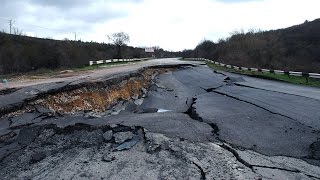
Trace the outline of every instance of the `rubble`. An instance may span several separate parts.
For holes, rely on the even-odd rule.
[[[134,133],[128,132],[118,132],[112,135],[115,137],[115,142],[119,144],[120,144],[128,140],[132,139],[134,135],[132,134]]]
[[[103,135],[104,140],[108,142],[109,141],[112,139],[113,135],[113,134],[112,130],[107,130],[109,131],[106,131]]]

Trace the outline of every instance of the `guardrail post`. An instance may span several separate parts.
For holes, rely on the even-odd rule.
[[[304,76],[306,80],[307,85],[309,82],[309,73],[305,72],[302,72],[302,76]]]

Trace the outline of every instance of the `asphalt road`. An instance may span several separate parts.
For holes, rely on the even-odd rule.
[[[3,116],[0,120],[1,143],[0,150],[0,175],[6,179],[16,178],[51,179],[95,179],[99,178],[120,179],[247,179],[320,179],[320,89],[294,85],[221,72],[216,73],[202,63],[179,61],[175,59],[160,59],[140,63],[131,67],[127,66],[112,70],[108,76],[117,77],[124,73],[131,73],[144,66],[184,64],[175,70],[162,73],[153,78],[147,92],[142,96],[114,106],[122,110],[113,115],[99,114],[90,117],[86,111],[75,114],[61,114],[53,116],[44,115],[44,111],[33,111],[21,113],[13,117]],[[16,107],[31,99],[35,99],[48,93],[58,93],[72,84],[89,81],[105,81],[104,70],[91,74],[91,79],[73,77],[60,83],[40,84],[23,88],[11,93],[0,95],[0,107]],[[117,151],[123,147],[126,150]]]

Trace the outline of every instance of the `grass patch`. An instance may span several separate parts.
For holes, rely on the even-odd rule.
[[[278,74],[266,72],[255,72],[243,70],[237,70],[220,66],[213,63],[207,62],[208,67],[213,68],[211,69],[217,70],[235,73],[249,76],[254,77],[271,80],[275,80],[279,81],[286,82],[294,84],[311,86],[316,87],[320,87],[320,80],[318,79],[307,77],[309,78],[296,76],[291,76],[283,74]]]
[[[83,71],[94,70],[98,68],[106,68],[111,66],[116,65],[128,64],[130,62],[112,62],[105,64],[101,64],[97,65],[97,64],[89,66],[89,65],[84,66],[79,68],[74,68],[70,70],[77,71]]]

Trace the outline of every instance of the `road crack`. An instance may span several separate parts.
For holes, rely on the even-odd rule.
[[[217,89],[226,85],[219,85],[221,86],[211,88],[207,88],[199,87],[202,89],[206,91],[207,92],[212,92]]]
[[[300,95],[287,93],[286,92],[282,92],[271,90],[261,88],[249,86],[247,85],[236,83],[233,84],[237,86],[244,87],[254,89],[266,91],[278,93],[282,94],[295,96],[300,97],[307,98],[313,100],[318,101],[320,100],[316,99],[313,98]]]
[[[236,100],[250,104],[266,111],[272,114],[278,115],[292,120],[296,121],[296,120],[288,116],[278,113],[272,111],[266,108],[253,103],[239,98],[228,94],[226,93],[220,92],[215,90],[213,91],[212,92],[222,95],[229,97]]]
[[[194,162],[191,163],[194,164],[199,170],[201,174],[201,176],[200,180],[206,180],[206,174],[201,166]]]
[[[305,173],[297,169],[289,169],[278,167],[271,166],[257,165],[252,165],[253,168],[256,167],[262,168],[273,169],[284,171],[295,173],[301,173],[309,177],[313,178],[320,179],[320,177],[315,176],[308,174]]]
[[[199,116],[200,115],[196,112],[196,108],[193,106],[196,102],[197,98],[193,97],[192,100],[192,102],[189,108],[185,113],[186,114],[190,116],[190,118],[191,118],[198,121],[203,122],[203,118]]]
[[[253,168],[253,165],[252,165],[240,157],[240,156],[236,150],[234,149],[229,145],[225,143],[221,143],[223,144],[218,144],[220,147],[232,153],[233,155],[237,160],[237,161],[241,163],[245,166],[249,168],[254,172],[255,172]]]

